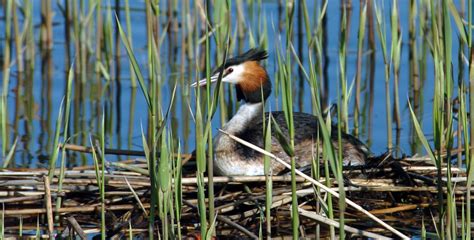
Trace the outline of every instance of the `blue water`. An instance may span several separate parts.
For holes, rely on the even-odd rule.
[[[46,166],[37,161],[40,154],[49,155],[50,151],[44,148],[46,142],[52,143],[55,124],[65,92],[66,75],[65,54],[65,22],[60,12],[58,4],[54,1],[53,35],[54,43],[52,53],[53,68],[49,117],[50,121],[46,122],[40,121],[42,115],[47,113],[45,106],[47,97],[41,91],[44,82],[41,75],[42,59],[37,49],[32,93],[34,94],[35,115],[29,144],[22,142],[18,147],[15,161],[16,165]],[[85,132],[88,140],[90,135],[97,131],[100,120],[95,114],[95,106],[112,107],[113,119],[113,134],[108,139],[107,147],[114,148],[128,149],[128,126],[132,110],[134,115],[133,123],[131,149],[142,150],[141,127],[147,128],[147,106],[141,90],[137,87],[135,108],[131,110],[131,97],[130,72],[125,49],[121,43],[120,106],[116,100],[118,87],[112,80],[110,91],[112,97],[110,101],[103,97],[98,99],[87,97],[84,103],[86,115],[80,118],[85,122],[86,129],[71,129],[73,134]],[[173,117],[167,124],[177,126],[177,138],[184,147],[183,152],[192,152],[195,144],[194,126],[189,113],[186,117],[182,113],[190,110],[194,111],[194,89],[189,89],[189,84],[201,76],[193,66],[191,72],[181,73],[175,70],[181,67],[180,56],[182,48],[178,42],[176,57],[176,61],[168,61],[168,46],[174,42],[166,37],[160,50],[163,74],[162,97],[161,105],[164,109],[168,106],[173,86],[180,78],[184,78],[184,84],[178,84],[178,88]],[[360,138],[363,142],[367,142],[375,155],[387,151],[386,118],[384,80],[384,66],[379,39],[376,33],[376,50],[373,123],[372,127],[372,135],[362,132]],[[413,154],[410,149],[410,128],[411,120],[407,103],[409,94],[408,29],[408,1],[400,1],[399,8],[401,33],[403,34],[400,74],[399,96],[402,123],[400,135],[400,153]],[[339,92],[339,59],[338,54],[340,30],[340,10],[339,1],[329,1],[327,12],[327,41],[329,89],[329,104],[336,103]],[[276,64],[276,51],[284,49],[286,31],[278,31],[278,1],[263,1],[262,16],[266,19],[269,37],[269,58],[266,64],[271,79],[275,80]],[[148,65],[146,41],[147,37],[145,20],[144,1],[130,1],[132,11],[131,16],[132,23],[133,47],[142,72],[146,73]],[[347,81],[349,85],[355,79],[357,51],[357,33],[359,22],[359,3],[354,0],[347,50]],[[431,136],[433,130],[431,116],[434,75],[432,61],[429,55],[427,66],[427,75],[423,90],[423,107],[425,112],[421,117],[424,131],[427,136]],[[303,94],[304,104],[301,110],[295,105],[296,110],[311,112],[311,99],[309,85],[305,82],[303,89],[296,89],[299,80],[298,67],[295,62],[293,72],[295,95]],[[12,91],[17,85],[16,72],[17,68],[14,64],[11,70],[8,100],[9,118],[12,123],[16,97]],[[39,43],[40,23],[40,1],[34,1],[35,43]],[[457,33],[453,31],[453,55],[454,76],[457,76]],[[390,39],[389,25],[390,17],[390,6],[383,6],[388,40]],[[268,105],[271,110],[278,110],[282,102],[273,95]],[[0,23],[0,33],[2,37],[0,44],[2,52],[5,45],[4,35],[6,22],[2,19]],[[96,89],[90,84],[85,84],[85,96],[95,94]],[[95,45],[91,45],[90,69],[94,70],[95,52]],[[217,131],[221,123],[219,111],[213,121],[213,130]],[[18,136],[25,136],[24,119],[19,122]],[[190,91],[190,102],[182,101],[181,95]],[[183,124],[187,117],[190,122],[189,131],[184,131]],[[232,1],[232,20],[236,19],[236,7]],[[349,111],[352,117],[354,100],[352,94]],[[160,20],[161,31],[167,19],[164,15]],[[366,69],[364,57],[362,81],[365,79]],[[313,1],[307,1],[309,10],[314,9]],[[122,8],[122,24],[125,28],[125,14]],[[96,77],[92,72],[86,81],[92,81]],[[246,18],[247,26],[255,26],[250,19]],[[298,49],[296,38],[301,37],[295,34],[295,49]],[[303,49],[307,49],[307,42],[303,39]],[[178,32],[177,37],[179,43],[183,36]],[[184,24],[178,11],[178,22]],[[162,3],[161,10],[167,9],[166,3]],[[10,135],[10,145],[14,140],[14,134]],[[364,102],[363,96],[368,87],[362,91],[361,98]],[[120,122],[118,122],[117,110],[120,110]],[[418,38],[418,52],[422,40]],[[256,37],[257,29],[250,30]],[[95,30],[88,32],[94,38]],[[308,67],[306,54],[304,65]],[[351,117],[350,122],[351,129],[354,124]],[[113,156],[108,156],[111,160],[119,158]],[[258,21],[255,10],[254,22]],[[108,16],[104,10],[104,20]],[[248,43],[248,33],[244,42]],[[45,132],[48,125],[51,131]],[[317,16],[310,15],[311,20]],[[392,100],[393,104],[393,90],[391,90]],[[215,51],[215,45],[210,47]],[[395,129],[393,133],[395,143]]]

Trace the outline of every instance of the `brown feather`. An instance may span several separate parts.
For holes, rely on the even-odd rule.
[[[256,91],[260,91],[261,86],[267,81],[268,81],[268,75],[265,69],[256,61],[249,61],[244,63],[244,66],[245,72],[243,73],[242,80],[239,84],[240,88],[243,92],[247,92],[247,93]]]

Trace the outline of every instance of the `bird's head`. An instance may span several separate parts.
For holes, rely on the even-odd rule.
[[[262,100],[266,100],[271,92],[271,82],[265,69],[259,62],[269,57],[266,51],[255,48],[253,48],[243,54],[226,60],[225,63],[214,70],[210,79],[211,83],[217,82],[220,73],[222,72],[222,82],[234,84],[236,91],[238,101],[243,100],[250,103],[262,102]],[[206,78],[192,84],[191,86],[196,87],[206,86],[207,82]]]

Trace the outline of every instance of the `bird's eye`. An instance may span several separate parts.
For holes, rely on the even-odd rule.
[[[227,73],[228,71],[228,75],[229,74],[233,72],[233,68],[228,68]]]

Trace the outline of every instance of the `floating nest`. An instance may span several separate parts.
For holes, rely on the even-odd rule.
[[[83,238],[100,237],[101,208],[102,204],[94,166],[86,166],[65,170],[62,186],[58,185],[59,170],[53,179],[48,178],[46,169],[5,169],[0,172],[0,201],[2,205],[3,230],[6,237],[16,237],[20,234],[47,237],[51,234],[66,237],[75,235]],[[378,157],[372,158],[368,166],[344,169],[345,182],[344,186],[346,198],[353,201],[391,226],[409,236],[419,235],[422,228],[434,232],[438,216],[439,202],[449,189],[457,200],[456,204],[462,203],[467,190],[465,185],[466,177],[465,171],[454,167],[450,169],[452,182],[457,182],[454,190],[443,187],[445,193],[439,194],[437,182],[446,180],[447,168],[442,169],[441,179],[436,168],[426,157],[406,157],[394,160],[388,153]],[[150,180],[146,173],[147,163],[143,160],[135,159],[120,162],[108,167],[105,176],[105,213],[107,228],[107,238],[123,238],[131,234],[147,238],[148,234],[150,199]],[[265,177],[216,177],[214,179],[215,190],[216,234],[217,239],[251,239],[267,232],[265,221]],[[330,236],[329,226],[339,227],[339,222],[328,218],[325,213],[328,195],[326,191],[318,188],[298,175],[297,180],[297,192],[300,215],[300,235],[310,238]],[[291,236],[291,179],[289,175],[273,176],[273,193],[271,215],[271,236],[285,238]],[[180,224],[183,238],[192,239],[199,238],[199,220],[197,206],[197,186],[194,174],[196,168],[191,160],[183,167],[182,188],[182,206]],[[356,209],[345,205],[344,214],[347,236],[376,236],[397,237],[393,233],[372,220]],[[334,178],[319,178],[320,182],[325,184],[330,183],[330,189],[340,191]],[[332,197],[335,218],[339,217],[339,199]],[[160,234],[161,223],[157,215],[155,234]],[[143,172],[131,171],[131,169],[142,168]],[[185,162],[192,157],[186,156]]]

